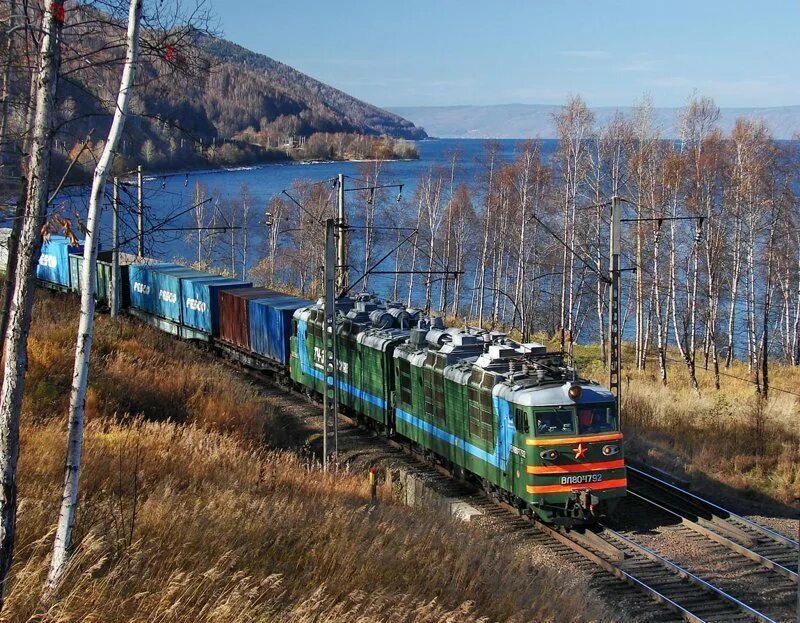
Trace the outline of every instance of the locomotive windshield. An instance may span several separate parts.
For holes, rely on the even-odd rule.
[[[574,412],[572,408],[547,411],[541,411],[536,413],[536,430],[539,435],[574,433],[574,427],[573,418]]]
[[[576,409],[570,408],[554,409],[536,412],[536,435],[546,435],[583,434],[591,434],[614,431],[618,430],[614,405],[579,405]]]
[[[577,408],[578,420],[578,429],[580,434],[589,434],[613,431],[617,430],[616,414],[613,405],[604,405],[600,406],[590,405],[584,406],[582,405]]]

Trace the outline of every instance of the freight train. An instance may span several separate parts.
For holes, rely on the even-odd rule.
[[[415,448],[452,471],[480,482],[492,495],[549,523],[565,526],[586,525],[611,512],[626,492],[626,472],[621,434],[613,393],[597,384],[580,378],[560,353],[549,352],[541,343],[518,343],[505,334],[468,327],[445,327],[441,317],[426,317],[417,310],[362,294],[337,300],[338,385],[340,409],[349,416],[388,435],[403,438]],[[207,341],[252,368],[273,370],[296,388],[320,396],[324,385],[324,305],[238,281],[167,263],[137,262],[121,268],[120,297],[129,314],[182,338]],[[52,237],[44,246],[39,266],[39,280],[52,287],[76,291],[83,259],[65,238]],[[98,266],[98,304],[107,303],[111,279],[109,258],[102,256]]]

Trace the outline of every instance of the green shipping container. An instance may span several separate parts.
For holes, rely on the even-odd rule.
[[[112,278],[112,251],[106,251],[98,253],[97,270],[97,304],[107,308],[110,304],[110,294]],[[82,255],[73,254],[69,255],[69,266],[72,290],[79,293],[81,289],[81,273],[84,259]],[[120,285],[119,289],[121,307],[128,307],[130,300],[128,288],[128,265],[120,265]]]

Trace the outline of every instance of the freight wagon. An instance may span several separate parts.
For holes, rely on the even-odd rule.
[[[42,243],[41,252],[37,266],[37,278],[52,288],[66,290],[73,290],[73,285],[70,269],[70,254],[83,254],[83,244],[72,245],[69,239],[60,235],[52,235]]]
[[[109,308],[111,300],[112,278],[113,271],[111,251],[102,251],[98,253],[97,268],[97,275],[96,302],[102,308]],[[70,253],[69,258],[70,282],[70,289],[78,293],[81,293],[81,276],[84,259],[82,254]],[[130,303],[129,290],[126,286],[119,289],[121,307],[127,308]],[[128,283],[128,265],[122,263],[119,267],[121,283]]]

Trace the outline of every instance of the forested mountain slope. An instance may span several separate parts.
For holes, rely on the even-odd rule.
[[[367,137],[387,136],[396,139],[426,138],[425,131],[403,118],[359,100],[275,60],[214,36],[196,34],[181,52],[173,52],[161,35],[144,31],[143,56],[132,104],[133,117],[128,121],[117,165],[123,169],[142,163],[149,170],[208,165],[227,165],[286,158],[369,158],[379,151],[386,157],[410,157],[415,153],[411,145]],[[111,19],[102,20],[82,7],[68,17],[69,28],[64,31],[66,51],[58,94],[58,128],[56,160],[64,165],[79,147],[88,131],[94,128],[94,141],[80,161],[89,170],[102,145],[97,139],[107,134],[119,81],[119,57],[122,51],[112,44],[119,36],[120,26]],[[92,66],[85,62],[88,51],[94,51]]]
[[[359,100],[271,58],[248,50],[224,39],[206,37],[199,43],[219,65],[203,95],[205,108],[218,131],[225,135],[232,135],[250,126],[258,128],[263,120],[286,131],[307,136],[314,132],[353,132],[377,135],[383,134],[400,138],[425,138],[425,131],[401,117]]]

